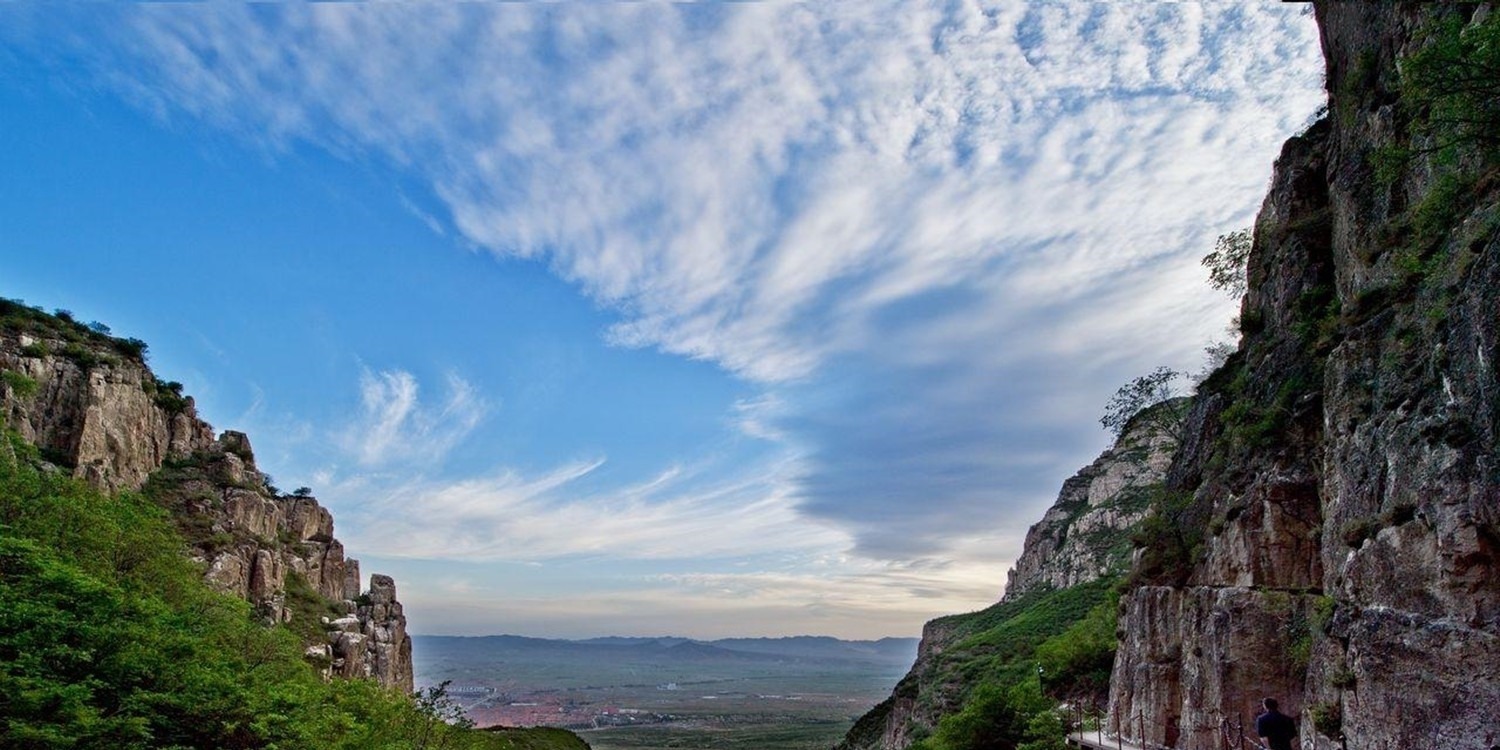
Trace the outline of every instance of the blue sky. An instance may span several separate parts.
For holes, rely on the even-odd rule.
[[[1250,224],[1280,142],[1304,125],[1323,97],[1315,26],[1299,4],[912,3],[606,4],[0,5],[0,294],[75,313],[148,341],[157,373],[184,382],[210,423],[250,433],[262,465],[285,490],[307,484],[336,514],[339,534],[368,571],[395,574],[416,633],[914,636],[924,619],[992,603],[1025,534],[1067,477],[1106,444],[1096,418],[1115,386],[1160,364],[1193,371],[1232,317],[1233,304],[1207,288],[1198,262],[1218,234]]]

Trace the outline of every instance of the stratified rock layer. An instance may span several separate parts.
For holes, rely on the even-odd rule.
[[[248,436],[231,430],[215,438],[210,426],[198,418],[192,400],[169,391],[140,360],[117,349],[118,342],[54,317],[28,313],[0,328],[0,370],[10,374],[0,387],[5,426],[37,445],[50,460],[95,485],[110,491],[142,489],[169,508],[215,587],[248,600],[268,622],[291,622],[298,617],[310,620],[307,630],[316,631],[320,619],[347,615],[357,627],[329,626],[328,644],[313,643],[308,655],[326,661],[329,673],[370,678],[408,692],[412,689],[411,647],[393,582],[386,576],[373,575],[370,590],[361,594],[358,561],[345,557],[343,544],[334,537],[333,516],[311,496],[285,496],[270,487],[256,464]]]
[[[1475,24],[1495,12],[1491,3],[1458,5],[1331,2],[1316,5],[1328,67],[1329,116],[1285,145],[1255,229],[1240,351],[1205,387],[1194,406],[1189,439],[1168,473],[1171,489],[1193,494],[1193,505],[1179,520],[1203,530],[1202,545],[1180,580],[1146,580],[1122,600],[1121,641],[1112,682],[1110,715],[1125,738],[1194,749],[1219,748],[1224,726],[1247,722],[1259,697],[1275,696],[1299,718],[1302,748],[1491,748],[1500,740],[1500,449],[1500,388],[1493,366],[1500,352],[1500,200],[1489,155],[1477,143],[1439,151],[1410,124],[1423,108],[1399,88],[1399,64],[1425,45],[1444,22]]]

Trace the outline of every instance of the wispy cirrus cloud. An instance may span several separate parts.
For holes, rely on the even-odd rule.
[[[360,378],[361,409],[358,417],[337,437],[344,451],[362,466],[375,467],[438,463],[483,420],[489,408],[470,383],[458,375],[450,373],[446,379],[447,395],[440,407],[432,407],[421,402],[418,381],[411,373],[399,370],[373,372],[365,369]]]
[[[758,472],[754,476],[708,477],[675,466],[635,486],[588,489],[581,481],[605,464],[604,458],[567,464],[532,476],[510,469],[497,475],[456,480],[423,478],[394,482],[364,476],[326,477],[330,498],[357,497],[358,501],[344,503],[350,542],[388,557],[482,561],[536,562],[579,557],[626,560],[678,560],[740,557],[789,551],[818,552],[847,548],[849,538],[834,527],[807,522],[798,511],[790,489]]]
[[[500,256],[537,259],[620,317],[609,340],[713,362],[766,392],[727,417],[744,432],[784,443],[796,461],[722,506],[685,500],[672,520],[563,485],[538,489],[549,478],[508,474],[406,489],[406,495],[460,515],[490,506],[573,524],[595,503],[620,523],[597,548],[658,550],[707,526],[708,508],[744,507],[788,525],[805,518],[843,530],[860,554],[881,562],[958,558],[971,528],[990,528],[1011,542],[1101,441],[1094,413],[1115,385],[1162,362],[1188,370],[1231,312],[1198,281],[1197,261],[1217,233],[1249,223],[1278,144],[1322,99],[1315,28],[1294,6],[1218,3],[959,3],[191,6],[88,9],[101,42],[70,46],[70,34],[34,36],[96,66],[118,90],[169,120],[206,121],[278,150],[309,143],[352,159],[377,159],[424,183],[457,235]],[[359,454],[367,464],[398,454],[424,428],[403,381],[372,375]],[[520,550],[565,543],[508,525]],[[498,556],[503,538],[458,548]],[[682,536],[644,534],[662,522]]]

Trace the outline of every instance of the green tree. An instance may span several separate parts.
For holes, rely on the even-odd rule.
[[[1247,269],[1249,253],[1252,246],[1252,234],[1249,227],[1219,236],[1216,241],[1214,251],[1203,257],[1202,264],[1208,271],[1210,286],[1236,299],[1243,297],[1247,290]]]
[[[1117,596],[1111,596],[1064,632],[1038,646],[1036,656],[1039,666],[1039,681],[1048,694],[1071,700],[1097,700],[1106,698],[1116,652]]]
[[[1187,402],[1181,399],[1177,384],[1183,377],[1182,373],[1163,366],[1145,375],[1137,377],[1119,388],[1106,405],[1105,412],[1100,421],[1104,427],[1118,437],[1124,434],[1128,427],[1139,420],[1145,420],[1151,429],[1180,443]]]
[[[1500,145],[1500,19],[1492,12],[1479,22],[1465,25],[1463,17],[1457,14],[1450,15],[1429,29],[1430,42],[1400,65],[1402,92],[1408,105],[1415,110],[1418,131],[1430,137],[1431,143],[1424,151],[1439,151],[1455,145],[1471,143],[1490,150]]]

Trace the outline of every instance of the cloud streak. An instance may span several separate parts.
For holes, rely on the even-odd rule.
[[[383,467],[437,464],[480,424],[489,408],[468,382],[454,373],[447,376],[447,397],[439,409],[426,408],[419,398],[419,384],[411,373],[399,370],[374,372],[364,370],[360,379],[361,413],[338,438],[345,450],[363,467]]]
[[[538,260],[620,317],[608,340],[711,362],[764,390],[725,418],[746,434],[785,445],[790,458],[760,476],[672,494],[677,478],[634,498],[577,489],[597,463],[586,461],[530,476],[502,471],[481,479],[418,482],[385,491],[363,529],[365,544],[394,544],[406,554],[538,559],[557,552],[655,557],[749,552],[757,538],[796,549],[841,543],[881,565],[972,555],[970,529],[994,529],[1013,557],[1021,531],[1100,444],[1095,412],[1117,384],[1160,363],[1190,370],[1231,311],[1199,282],[1197,260],[1217,234],[1249,223],[1276,147],[1319,104],[1321,66],[1312,22],[1293,7],[1203,3],[982,3],[942,3],[206,6],[91,9],[85,20],[108,43],[70,46],[68,35],[30,37],[38,53],[76,57],[104,72],[109,84],[168,120],[207,121],[276,150],[306,144],[391,164],[429,186],[458,236],[497,255]],[[425,418],[409,376],[378,372],[365,378],[364,416],[351,450],[366,467],[411,454],[435,458],[474,427],[452,414],[482,414],[471,394],[451,397],[443,419]],[[467,520],[475,535],[450,541],[415,506]],[[750,531],[725,536],[730,520]]]
[[[567,464],[531,477],[511,469],[495,476],[458,480],[371,481],[369,477],[330,478],[328,495],[352,511],[340,520],[348,525],[351,544],[391,557],[480,561],[535,562],[582,557],[629,560],[723,559],[776,553],[837,550],[849,546],[848,537],[831,526],[809,523],[797,510],[790,488],[758,473],[752,477],[710,478],[673,468],[639,485],[598,491],[585,490],[580,482],[605,464],[604,458]]]

